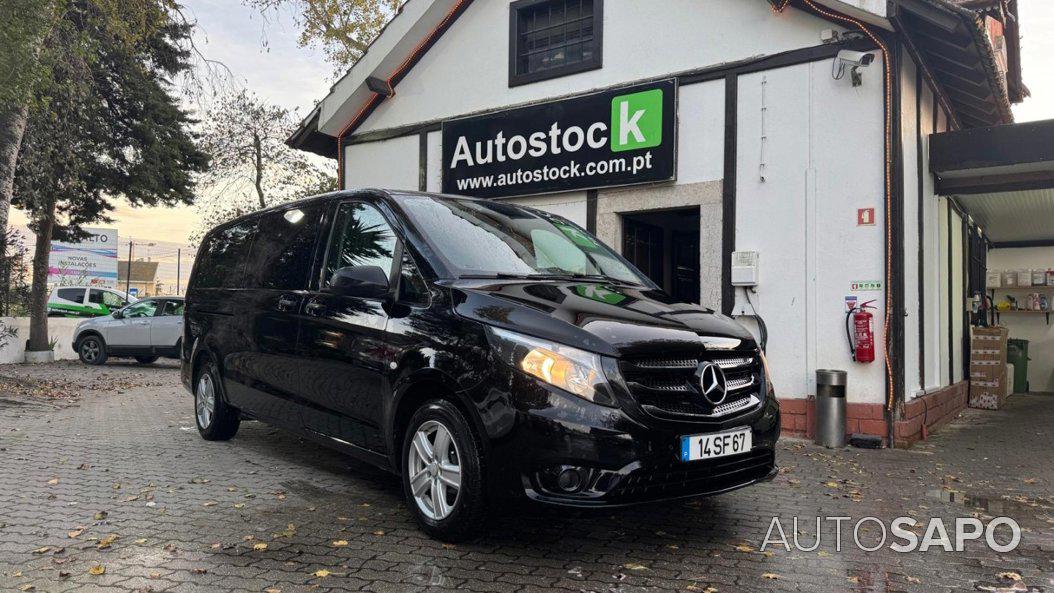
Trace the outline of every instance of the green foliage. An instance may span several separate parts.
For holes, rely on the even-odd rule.
[[[322,49],[328,61],[341,72],[351,66],[365,51],[369,44],[398,10],[403,0],[242,0],[247,4],[266,14],[285,8],[292,9],[300,33],[298,41],[302,47],[316,46]]]
[[[40,218],[55,208],[66,224],[56,229],[55,239],[76,239],[83,225],[106,220],[106,213],[113,208],[112,199],[119,196],[133,205],[192,203],[194,196],[194,174],[206,170],[208,161],[189,128],[194,122],[172,96],[169,80],[189,67],[189,53],[183,44],[190,34],[190,26],[176,21],[158,0],[83,0],[68,3],[62,18],[45,41],[40,59],[53,74],[49,81],[39,81],[16,172],[14,203]]]
[[[54,0],[3,0],[3,9],[0,13],[0,106],[23,105],[28,101],[37,82],[49,76],[48,68],[39,59],[43,41],[58,20],[58,2]]]

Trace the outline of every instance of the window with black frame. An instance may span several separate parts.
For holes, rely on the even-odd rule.
[[[520,0],[510,5],[510,69],[509,86],[515,86],[601,68],[602,64],[602,16],[603,0]]]

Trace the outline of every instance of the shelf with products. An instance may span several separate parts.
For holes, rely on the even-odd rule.
[[[1004,313],[1011,314],[1024,314],[1043,315],[1047,324],[1050,325],[1050,316],[1054,311],[1054,286],[1036,286],[1028,287],[1021,286],[1017,287],[987,288],[988,294],[993,307],[997,324],[999,320],[999,316]],[[1027,308],[1018,308],[999,310],[996,303],[996,293],[1005,293],[1016,306],[1022,300],[1017,297],[1009,297],[1010,293],[1023,294],[1036,294],[1050,297],[1046,299],[1046,307],[1041,309]]]

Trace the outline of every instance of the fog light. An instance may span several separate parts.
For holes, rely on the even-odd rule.
[[[582,487],[584,482],[582,474],[578,468],[568,467],[564,467],[557,476],[557,485],[563,492],[570,493],[578,492]]]

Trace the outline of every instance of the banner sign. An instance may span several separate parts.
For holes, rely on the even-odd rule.
[[[118,233],[116,229],[85,228],[90,235],[80,243],[69,243],[56,241],[52,243],[49,261],[48,283],[63,286],[97,286],[115,288],[117,283],[118,245]]]
[[[495,113],[444,122],[442,129],[442,192],[486,198],[516,196],[668,181],[676,177],[677,86],[675,80],[670,79]]]

